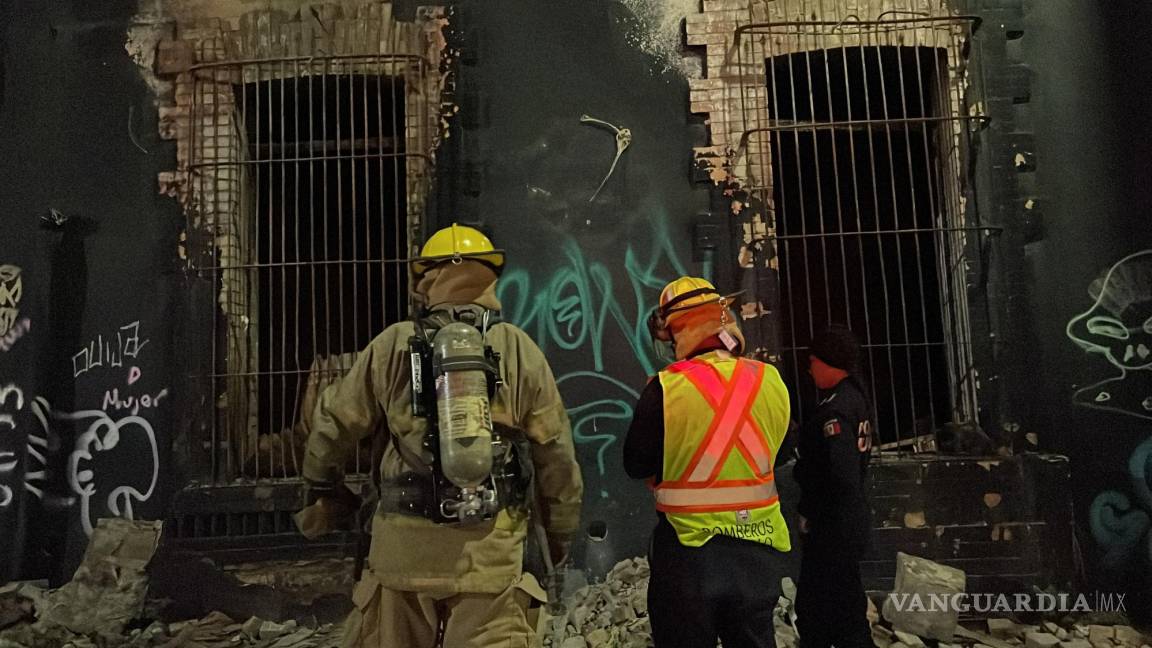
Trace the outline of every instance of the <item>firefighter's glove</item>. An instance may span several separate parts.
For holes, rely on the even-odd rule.
[[[294,515],[294,520],[299,531],[308,539],[313,539],[323,534],[336,530],[349,529],[354,522],[361,500],[343,484],[330,485],[308,484],[305,500],[308,504],[305,508]]]

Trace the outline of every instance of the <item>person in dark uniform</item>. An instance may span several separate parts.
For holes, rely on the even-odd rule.
[[[861,578],[859,563],[870,545],[871,513],[865,490],[867,467],[873,439],[872,412],[868,392],[859,377],[859,345],[850,329],[833,326],[817,335],[810,344],[809,370],[821,396],[818,406],[803,423],[798,444],[800,456],[793,473],[801,489],[799,507],[803,554],[796,602],[797,624],[801,648],[873,648],[867,613],[868,605]]]

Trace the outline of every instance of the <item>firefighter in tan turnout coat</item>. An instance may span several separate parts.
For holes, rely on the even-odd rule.
[[[303,468],[309,494],[311,528],[302,530],[313,536],[350,509],[342,483],[344,463],[363,438],[381,434],[386,442],[380,467],[380,502],[374,515],[367,564],[353,594],[355,606],[345,628],[345,646],[417,648],[439,645],[450,647],[529,646],[534,634],[526,619],[526,608],[545,595],[534,579],[522,571],[525,543],[535,509],[553,563],[565,560],[571,535],[577,528],[583,486],[568,418],[552,373],[540,349],[523,330],[498,320],[500,305],[493,290],[505,256],[477,229],[454,225],[431,236],[412,266],[417,292],[424,305],[416,319],[389,326],[360,353],[347,376],[323,393],[315,410]],[[470,409],[439,410],[440,418],[413,409],[427,385],[442,399],[441,390],[470,384],[456,378],[491,369],[489,399],[469,396]],[[489,357],[469,357],[459,362],[448,356],[479,331]],[[425,373],[430,369],[413,350],[420,343],[449,355],[435,358],[435,384]],[[443,344],[436,333],[463,322],[466,335]],[[460,466],[493,470],[486,480],[464,476]],[[467,437],[469,424],[482,428],[486,422],[493,437]],[[413,373],[413,362],[422,364],[420,376]],[[460,464],[459,457],[484,459]],[[442,475],[454,471],[451,482]]]

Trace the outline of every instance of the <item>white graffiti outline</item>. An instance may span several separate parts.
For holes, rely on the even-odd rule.
[[[1087,353],[1103,356],[1120,374],[1076,390],[1072,402],[1085,407],[1114,412],[1145,419],[1152,419],[1152,347],[1152,316],[1139,326],[1130,326],[1119,318],[1114,287],[1118,284],[1137,284],[1137,290],[1147,291],[1122,296],[1129,299],[1125,308],[1133,302],[1152,302],[1152,250],[1145,250],[1128,255],[1114,263],[1103,277],[1092,284],[1090,295],[1099,288],[1089,309],[1073,317],[1066,326],[1066,336]],[[1138,394],[1141,403],[1121,402],[1113,398],[1113,392],[1138,390],[1144,386],[1149,393]],[[1102,338],[1115,339],[1126,349],[1122,355],[1118,355],[1113,348],[1102,342]],[[1132,337],[1147,336],[1147,342],[1133,342]],[[1085,336],[1085,331],[1096,339]]]
[[[24,397],[21,389],[10,383],[0,388],[0,406],[4,406],[8,402],[9,396],[14,394],[16,398],[16,412],[24,408]],[[12,473],[19,464],[19,460],[15,452],[11,451],[0,452],[0,474]],[[11,486],[4,484],[0,484],[0,508],[6,508],[14,501],[15,497]],[[17,428],[13,415],[9,413],[1,413],[0,418],[0,426],[5,427],[13,431]]]
[[[112,489],[105,500],[108,511],[117,516],[134,519],[133,501],[144,502],[149,500],[155,492],[159,479],[159,453],[154,430],[147,419],[134,415],[115,420],[102,410],[83,410],[71,413],[53,411],[46,399],[37,396],[33,408],[39,418],[48,431],[48,417],[59,420],[76,421],[92,420],[87,429],[77,438],[68,463],[68,479],[71,489],[80,497],[81,509],[81,521],[86,534],[90,536],[93,530],[91,515],[91,499],[96,493],[95,474],[90,470],[81,468],[81,460],[93,460],[92,451],[103,452],[115,448],[120,441],[122,430],[131,425],[137,425],[149,441],[152,462],[151,477],[146,493],[132,486],[122,485]]]

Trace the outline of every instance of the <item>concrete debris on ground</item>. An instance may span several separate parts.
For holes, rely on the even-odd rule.
[[[278,622],[254,617],[241,624],[219,611],[199,619],[168,624],[144,619],[149,582],[147,568],[158,545],[161,532],[161,522],[139,522],[120,519],[101,519],[94,531],[80,566],[69,583],[52,592],[34,583],[11,583],[0,588],[0,648],[338,648],[341,636],[340,629],[330,624],[302,628],[294,621]]]
[[[959,626],[956,610],[943,617],[928,611],[912,611],[912,615],[931,617],[908,624],[903,614],[892,614],[889,598],[885,600],[883,621],[870,599],[868,616],[874,644],[879,648],[1088,648],[1152,648],[1148,639],[1129,625],[1077,625],[1070,617],[1059,623],[1048,620],[1039,625],[1024,624],[1005,618],[985,619],[987,633]],[[542,621],[540,629],[544,648],[646,648],[653,645],[646,598],[650,571],[646,558],[636,558],[619,562],[602,582],[582,587],[565,599],[565,614]],[[899,554],[896,593],[918,593],[927,599],[930,594],[964,593],[965,576],[962,571],[907,554]],[[781,595],[775,607],[773,621],[778,648],[797,648],[799,644],[794,605],[797,587],[793,579],[786,577],[781,580]]]
[[[155,621],[145,627],[127,630],[121,635],[87,635],[70,632],[67,628],[39,619],[35,623],[15,625],[0,632],[0,648],[103,648],[112,646],[126,648],[339,648],[342,628],[329,624],[313,628],[298,626],[295,621],[278,623],[254,617],[241,624],[221,613],[214,613],[200,619],[170,623]]]
[[[160,524],[103,519],[72,582],[53,592],[38,583],[11,583],[0,588],[0,648],[338,648],[342,634],[339,624],[319,624],[314,617],[307,627],[293,620],[280,621],[253,616],[241,622],[218,610],[198,619],[168,623],[149,620],[145,600],[148,583],[146,570],[159,538]],[[934,618],[910,624],[899,614],[890,614],[890,597],[885,601],[883,622],[869,600],[869,621],[876,648],[1064,648],[1152,648],[1150,639],[1118,618],[1087,615],[1029,625],[1005,618],[986,618],[987,633],[956,624],[954,611],[951,619]],[[603,581],[582,587],[566,597],[563,614],[540,620],[541,642],[545,648],[648,648],[653,645],[647,603],[650,570],[646,558],[619,561]],[[964,588],[964,572],[900,553],[896,593],[940,594]],[[797,586],[791,578],[783,578],[773,615],[777,648],[798,648],[795,605]],[[950,622],[953,634],[941,636]],[[931,617],[933,612],[913,612]]]
[[[105,636],[118,636],[129,622],[142,612],[148,588],[147,567],[159,543],[162,523],[106,518],[100,520],[94,530],[81,563],[70,582],[50,595],[47,608],[40,611],[38,617],[48,623],[59,625],[76,634],[95,634]]]
[[[647,593],[650,571],[646,558],[621,560],[607,575],[604,581],[580,588],[565,603],[565,613],[542,622],[543,645],[548,648],[645,648],[652,645],[651,630],[647,607]]]
[[[922,558],[897,552],[897,567],[893,595],[886,599],[882,609],[884,618],[896,629],[914,635],[945,641],[951,641],[958,621],[958,610],[949,607],[939,608],[906,605],[902,607],[895,604],[897,599],[929,601],[932,595],[947,596],[965,594],[966,576],[963,571]]]

